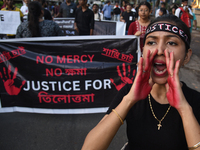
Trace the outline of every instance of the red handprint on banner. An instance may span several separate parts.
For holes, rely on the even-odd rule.
[[[122,82],[121,83],[117,85],[111,77],[110,80],[114,85],[118,91],[122,88],[128,83],[128,84],[132,84],[133,83],[133,79],[135,75],[136,71],[134,68],[133,72],[131,76],[131,68],[129,64],[128,67],[128,75],[126,75],[126,67],[124,62],[122,65],[123,73],[123,77],[121,71],[120,72],[120,68],[121,67],[117,66],[117,70],[119,77],[120,77]]]
[[[4,68],[3,66],[4,78],[3,77],[2,72],[0,72],[0,76],[4,83],[4,86],[6,90],[9,95],[18,95],[21,90],[22,86],[24,85],[26,81],[24,81],[26,80],[22,81],[22,83],[20,87],[16,87],[14,84],[15,81],[14,81],[16,77],[18,69],[17,68],[16,66],[14,72],[13,77],[11,77],[11,65],[9,65],[8,68],[8,77],[7,75],[5,66]]]

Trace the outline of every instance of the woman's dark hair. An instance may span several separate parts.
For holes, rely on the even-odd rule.
[[[168,14],[170,15],[166,15],[160,16],[155,19],[148,25],[147,29],[154,24],[158,22],[168,22],[172,24],[177,26],[178,28],[182,29],[187,36],[188,38],[189,44],[191,41],[191,36],[190,31],[187,25],[179,18],[174,15]],[[187,54],[189,48],[186,44],[184,40],[186,51]]]
[[[36,1],[32,1],[34,2],[29,3],[28,7],[29,11],[29,20],[28,27],[31,33],[32,37],[40,37],[41,35],[40,36],[39,22],[39,18],[41,15],[42,7],[40,3]]]
[[[145,1],[144,1],[140,3],[139,4],[138,8],[139,10],[141,6],[144,5],[148,7],[150,12],[151,10],[151,6],[149,2]]]
[[[97,4],[93,4],[92,9],[95,5],[99,10],[99,5]]]
[[[166,15],[167,13],[166,9],[164,8],[160,8],[160,10],[163,14],[161,15]]]

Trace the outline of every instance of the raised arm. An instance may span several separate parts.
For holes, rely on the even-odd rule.
[[[183,124],[186,139],[189,149],[196,145],[196,144],[200,142],[200,126],[195,116],[194,115],[192,108],[187,101],[182,91],[181,86],[179,79],[178,73],[180,65],[180,60],[177,61],[175,65],[175,67],[173,70],[174,59],[173,52],[170,53],[170,56],[167,51],[165,51],[166,61],[167,68],[169,76],[168,79],[168,83],[166,84],[167,92],[167,98],[171,106],[175,107],[179,113],[181,117]],[[200,150],[200,147],[196,148],[194,149],[196,150]],[[190,49],[189,52],[190,53],[191,53]]]
[[[143,59],[141,56],[138,66],[138,72],[136,76],[135,80],[128,94],[124,96],[120,104],[116,107],[114,111],[112,111],[109,115],[105,115],[102,120],[98,123],[96,127],[91,130],[87,136],[83,145],[82,150],[106,150],[114,137],[126,116],[131,108],[136,102],[140,100],[145,99],[150,92],[153,85],[153,84],[152,80],[149,80],[152,63],[153,58],[157,52],[157,50],[155,50],[153,54],[148,51],[148,54],[145,62],[144,63],[145,65],[143,66]]]

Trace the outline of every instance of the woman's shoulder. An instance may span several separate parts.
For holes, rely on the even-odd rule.
[[[29,27],[28,26],[28,21],[25,21],[21,23],[20,26],[20,27],[25,28]]]
[[[134,21],[129,25],[131,26],[135,26],[137,21],[136,19],[135,21]]]

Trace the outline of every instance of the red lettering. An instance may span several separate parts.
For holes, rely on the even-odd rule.
[[[90,56],[89,54],[88,56],[90,60],[91,63],[92,61],[92,60],[94,56],[95,55]]]
[[[42,56],[42,60],[39,55],[38,57],[37,55],[36,60],[37,65],[39,62],[38,62],[39,60],[41,64],[42,63],[43,65],[44,61],[44,56]]]
[[[47,67],[46,69],[46,75],[48,78],[48,75],[53,76],[53,70],[52,67],[50,71]]]
[[[65,63],[65,55],[63,55],[61,59],[60,56],[57,56],[57,63]]]
[[[87,57],[87,55],[83,55],[81,56],[81,60],[84,64],[85,63],[88,61],[86,59],[84,62],[83,57]]]
[[[60,68],[56,68],[54,72],[55,75],[57,76],[61,76],[62,74],[62,70]],[[57,73],[58,70],[59,73]]]
[[[69,58],[73,56],[72,55],[67,55],[67,63],[73,63],[69,61],[72,61],[72,58]]]
[[[78,64],[79,62],[80,64],[79,55],[74,55],[74,62],[75,64],[77,60]]]
[[[49,56],[45,57],[45,62],[48,63],[48,64],[53,62],[53,57],[52,56]],[[48,61],[48,58],[50,58],[50,61]]]

